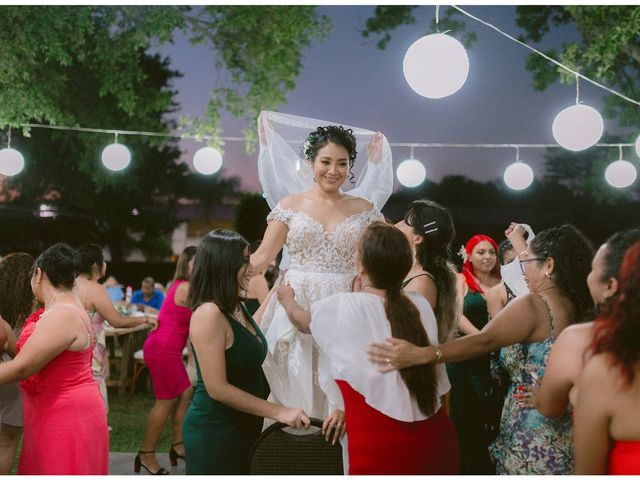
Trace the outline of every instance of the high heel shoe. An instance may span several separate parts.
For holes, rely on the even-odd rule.
[[[169,451],[169,455],[171,466],[176,466],[177,464],[177,459],[179,458],[183,460],[185,460],[185,456],[183,455],[179,455],[175,449],[174,448],[175,446],[183,444],[183,442],[177,442],[179,443],[172,444],[172,445]]]
[[[155,453],[155,451],[139,451],[135,458],[134,463],[134,472],[139,473],[142,467],[151,475],[168,475],[169,471],[165,468],[161,467],[153,473],[141,460],[141,454]]]

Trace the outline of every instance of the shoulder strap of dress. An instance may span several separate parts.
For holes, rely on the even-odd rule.
[[[72,308],[78,311],[80,317],[87,330],[89,335],[93,335],[93,330],[90,324],[85,319],[85,317],[88,318],[87,312],[82,308],[76,305],[65,303],[61,303],[55,305],[50,308],[50,310],[64,306]]]
[[[435,281],[435,279],[433,275],[427,272],[424,272],[411,277],[404,282],[405,286],[409,284],[412,280],[421,276],[426,276],[430,278],[431,280]]]
[[[550,334],[553,339],[555,337],[554,326],[554,321],[552,312],[548,302],[543,296],[538,294],[539,297],[541,298],[545,305],[547,309],[549,315],[550,327]]]

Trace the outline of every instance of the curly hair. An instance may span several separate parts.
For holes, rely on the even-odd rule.
[[[21,252],[7,254],[0,262],[0,307],[0,315],[15,331],[19,331],[22,327],[26,318],[33,312],[35,306],[35,302],[30,283],[31,273],[34,262],[34,258],[27,253]]]
[[[420,199],[412,202],[409,206],[404,218],[405,223],[413,228],[414,233],[422,237],[422,241],[416,245],[416,259],[423,269],[433,275],[437,290],[437,304],[434,312],[437,320],[439,343],[445,343],[450,333],[456,326],[458,315],[456,297],[456,284],[457,276],[453,264],[448,260],[451,255],[450,247],[455,235],[455,230],[452,218],[448,210],[438,203],[425,199]]]
[[[381,222],[374,222],[365,229],[359,240],[358,251],[362,264],[374,287],[387,290],[387,298],[384,304],[385,312],[391,328],[392,336],[406,340],[419,346],[431,345],[422,323],[419,310],[402,290],[402,283],[412,266],[411,251],[410,245],[403,233],[394,226]],[[418,365],[400,370],[400,375],[422,412],[429,416],[433,414],[437,398],[437,376],[434,363],[430,365]]]
[[[498,258],[500,265],[504,265],[505,263],[505,259],[506,255],[509,251],[514,250],[514,248],[510,241],[507,239],[505,239],[498,244]]]
[[[575,227],[569,224],[565,224],[559,227],[550,228],[541,232],[531,241],[530,250],[535,256],[540,258],[537,263],[542,264],[546,258],[554,258],[554,270],[552,278],[559,289],[570,301],[574,310],[574,323],[586,320],[586,314],[592,303],[586,279],[591,269],[591,261],[594,255],[594,249],[592,243]]]
[[[614,300],[607,304],[602,315],[595,321],[594,338],[589,350],[595,354],[607,353],[612,357],[614,364],[621,368],[624,382],[628,387],[633,382],[637,368],[640,362],[640,318],[640,242],[636,242],[628,249],[623,259],[620,271],[620,288],[619,293]]]
[[[318,151],[329,143],[333,143],[343,147],[348,151],[349,171],[351,172],[353,168],[357,155],[356,144],[356,139],[353,133],[352,129],[346,129],[342,126],[331,125],[317,127],[317,129],[309,134],[302,146],[302,152],[304,156],[308,161],[313,162],[318,154]],[[353,182],[354,174],[350,173],[350,182]]]

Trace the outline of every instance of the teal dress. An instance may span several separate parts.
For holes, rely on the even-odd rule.
[[[511,382],[504,404],[501,421],[500,434],[491,447],[491,455],[496,460],[497,474],[520,475],[560,475],[571,474],[573,470],[572,437],[572,422],[570,409],[561,417],[554,419],[548,418],[539,413],[537,409],[519,407],[514,396],[518,386],[531,386],[534,382],[530,372],[535,372],[539,379],[543,377],[548,355],[555,340],[552,314],[547,303],[551,325],[549,338],[539,342],[522,343],[503,348],[500,353],[501,359],[511,378]]]
[[[235,474],[249,474],[249,451],[262,430],[263,418],[235,410],[211,398],[208,394],[204,385],[195,350],[194,355],[197,377],[196,391],[183,423],[183,437],[186,453],[186,473],[190,475]],[[267,353],[267,343],[263,335],[244,305],[242,307],[245,315],[258,335],[253,334],[230,315],[227,315],[234,337],[234,344],[225,351],[226,372],[229,383],[262,399],[266,399],[270,391],[262,369],[262,364]]]
[[[495,467],[489,453],[489,447],[498,434],[501,402],[495,382],[490,373],[490,353],[476,358],[445,365],[451,385],[449,415],[456,428],[460,445],[460,473],[465,475],[472,474],[495,475]],[[464,298],[463,313],[475,327],[481,330],[488,322],[487,304],[481,293],[469,290]]]

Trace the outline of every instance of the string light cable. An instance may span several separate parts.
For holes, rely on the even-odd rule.
[[[630,98],[627,96],[588,77],[574,70],[524,42],[521,41],[500,29],[494,25],[473,15],[455,4],[450,6],[470,18],[494,30],[502,35],[541,56],[550,62],[580,78],[625,100],[638,106],[640,106],[640,102]]]

